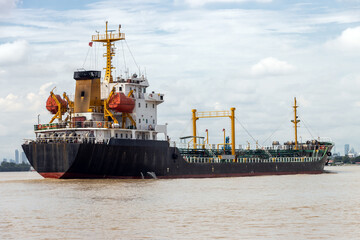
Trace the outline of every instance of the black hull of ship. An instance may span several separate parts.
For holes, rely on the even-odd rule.
[[[314,162],[282,162],[260,163],[189,163],[185,161],[176,147],[170,147],[167,141],[112,139],[108,144],[92,143],[42,143],[34,142],[22,145],[24,151],[29,161],[35,170],[45,178],[151,178],[156,176],[158,178],[195,178],[267,175],[298,174],[305,173],[310,174],[322,173],[327,159],[326,154],[320,161]]]

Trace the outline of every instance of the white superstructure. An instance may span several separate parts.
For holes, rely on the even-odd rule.
[[[47,101],[47,109],[54,115],[49,124],[43,124],[35,125],[35,133],[39,141],[85,141],[106,142],[111,138],[126,139],[157,140],[157,135],[159,132],[164,133],[166,138],[166,125],[158,125],[157,112],[157,108],[164,100],[164,94],[153,92],[146,92],[149,85],[147,78],[143,75],[139,76],[135,73],[130,77],[112,76],[112,57],[115,55],[113,42],[125,39],[125,34],[120,32],[120,25],[118,34],[108,30],[106,22],[106,31],[104,35],[97,34],[92,37],[92,42],[101,42],[106,48],[105,56],[107,60],[105,76],[101,78],[101,71],[76,71],[73,76],[76,81],[75,97],[72,100],[64,93],[62,98],[51,91],[50,96]],[[65,120],[61,119],[65,113],[67,116]],[[58,123],[53,123],[54,119],[58,119]]]

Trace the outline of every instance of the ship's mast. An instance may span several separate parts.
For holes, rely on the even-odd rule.
[[[112,70],[116,68],[112,66],[111,60],[112,62],[112,57],[115,55],[113,42],[126,39],[125,38],[125,34],[120,32],[121,25],[119,25],[118,33],[114,33],[110,30],[108,30],[108,23],[106,20],[106,29],[105,34],[101,34],[93,35],[92,37],[92,41],[95,42],[102,42],[105,47],[106,45],[106,52],[103,57],[106,57],[106,68],[103,68],[106,70],[104,80],[107,83],[113,83]]]
[[[297,105],[296,96],[294,99],[294,107],[293,105],[294,111],[294,120],[292,120],[290,121],[294,123],[295,135],[295,149],[299,148],[296,146],[298,146],[297,135],[297,129],[298,125],[297,125],[300,121],[299,119],[298,121],[297,110],[298,106]]]

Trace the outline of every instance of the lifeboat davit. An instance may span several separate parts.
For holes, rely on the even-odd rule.
[[[46,105],[47,110],[53,114],[56,114],[58,111],[58,106],[56,102],[51,95],[50,95],[47,100]],[[62,107],[62,109],[67,109],[67,106],[68,104],[66,100],[62,99],[60,95],[55,95],[55,96],[60,103]]]
[[[109,108],[114,111],[119,112],[132,113],[133,110],[135,106],[135,102],[133,98],[128,97],[123,94],[125,93],[114,93],[114,95],[110,98],[109,103]]]

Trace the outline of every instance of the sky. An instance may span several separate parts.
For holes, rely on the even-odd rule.
[[[100,70],[105,65],[101,55],[104,50],[99,44],[90,49],[88,44],[95,31],[104,32],[105,21],[109,21],[109,29],[117,29],[120,23],[126,36],[126,42],[118,45],[114,63],[117,67],[116,74],[123,74],[127,68],[130,73],[139,72],[147,75],[150,85],[148,91],[165,93],[165,102],[158,107],[158,124],[168,124],[168,134],[174,142],[181,136],[191,135],[191,108],[200,111],[227,110],[236,107],[236,145],[258,142],[262,145],[269,145],[276,140],[281,142],[293,140],[294,134],[292,122],[294,96],[298,101],[298,114],[300,119],[299,142],[319,137],[330,138],[336,145],[336,151],[343,153],[346,142],[360,152],[360,94],[360,0],[285,1],[281,0],[167,0],[79,1],[31,0],[0,0],[0,158],[14,158],[14,150],[19,149],[24,139],[34,139],[33,126],[39,120],[46,124],[52,117],[45,107],[50,90],[56,87],[55,94],[74,94],[75,83],[72,73],[80,68]],[[200,119],[198,123],[198,135],[205,136],[205,129],[209,129],[210,143],[222,142],[222,128],[230,134],[230,119]]]

